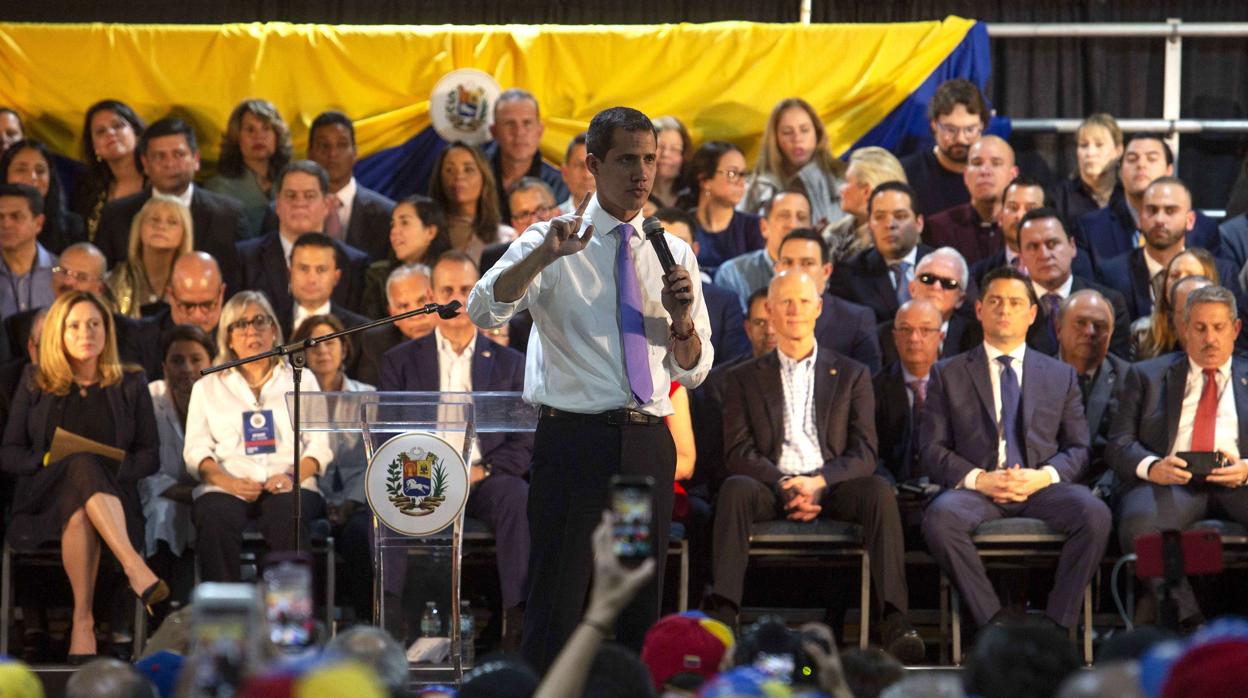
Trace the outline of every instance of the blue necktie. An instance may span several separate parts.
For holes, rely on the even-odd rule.
[[[1000,395],[1001,401],[1000,430],[1006,444],[1006,460],[1005,467],[1009,468],[1015,465],[1026,466],[1020,446],[1019,429],[1019,409],[1021,401],[1021,394],[1018,378],[1012,366],[1013,356],[1003,355],[995,359],[1003,365],[1000,375]]]
[[[631,391],[638,405],[645,405],[653,398],[654,390],[648,355],[648,342],[645,332],[641,294],[630,243],[635,228],[628,224],[622,224],[618,229],[620,233],[620,244],[616,262],[617,297],[619,305],[620,323],[624,355],[624,364]]]
[[[896,289],[896,293],[899,305],[908,302],[911,298],[908,286],[907,272],[910,266],[909,262],[901,261],[891,265],[891,269],[894,273]]]

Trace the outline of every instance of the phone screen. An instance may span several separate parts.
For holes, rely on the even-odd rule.
[[[263,574],[265,611],[271,642],[276,646],[288,649],[303,649],[313,644],[315,622],[313,613],[312,576],[308,565],[296,560],[283,560],[267,566]]]
[[[193,605],[191,634],[192,644],[191,662],[188,666],[196,695],[219,696],[231,695],[251,669],[251,663],[256,654],[255,639],[260,620],[255,588],[248,585],[241,585],[204,583],[196,591]]]
[[[611,487],[611,506],[613,514],[613,532],[615,553],[624,564],[635,566],[654,553],[651,535],[653,515],[652,478],[632,478],[618,477],[613,479]]]

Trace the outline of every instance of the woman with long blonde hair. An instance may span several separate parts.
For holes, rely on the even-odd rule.
[[[40,338],[37,363],[27,368],[15,396],[0,452],[3,470],[17,481],[7,542],[18,550],[34,550],[47,543],[60,543],[63,564],[73,592],[73,612],[69,656],[71,663],[82,663],[96,654],[93,602],[102,541],[118,560],[133,592],[150,608],[168,596],[168,586],[153,573],[138,550],[143,548],[144,535],[137,481],[158,471],[158,433],[147,381],[140,368],[120,364],[112,315],[104,301],[91,292],[73,291],[58,298],[49,309]],[[120,463],[84,447],[65,447],[67,434],[124,452]]]
[[[1171,306],[1172,289],[1179,280],[1191,276],[1204,276],[1216,284],[1220,283],[1218,271],[1213,257],[1206,249],[1194,247],[1185,250],[1176,256],[1166,265],[1164,274],[1156,291],[1156,301],[1151,315],[1137,319],[1131,326],[1132,360],[1137,361],[1161,356],[1178,348],[1178,334],[1176,323],[1181,311]]]
[[[193,223],[189,209],[176,199],[156,194],[152,196],[132,219],[127,259],[119,263],[108,275],[107,282],[119,313],[135,318],[142,317],[144,308],[159,302],[169,284],[175,259],[193,250]]]

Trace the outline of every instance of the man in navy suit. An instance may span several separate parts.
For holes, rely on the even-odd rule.
[[[866,365],[873,375],[882,367],[881,354],[875,328],[875,318],[870,309],[824,292],[822,296],[822,310],[815,327],[816,340],[821,347],[828,348]],[[811,228],[801,228],[788,233],[781,244],[775,271],[801,271],[811,275],[823,289],[834,270],[828,244],[821,234]]]
[[[943,336],[941,311],[930,301],[914,297],[899,309],[895,321],[889,324],[891,334],[896,336],[894,344],[899,357],[874,378],[876,428],[880,445],[879,456],[883,469],[876,469],[894,482],[903,482],[919,477],[918,421],[925,404],[930,370],[938,359]]]
[[[982,341],[978,326],[973,323],[963,304],[967,294],[968,272],[966,263],[960,252],[951,247],[943,247],[935,250],[918,262],[915,279],[910,281],[909,289],[912,299],[923,299],[933,304],[941,314],[942,320],[939,328],[942,334],[937,344],[940,359],[956,355]],[[878,325],[878,334],[885,368],[898,360],[898,338],[894,332],[894,320]]]
[[[524,479],[530,465],[533,443],[532,434],[508,433],[481,433],[472,452],[470,478],[472,489],[467,505],[467,515],[484,521],[495,534],[497,560],[506,625],[516,640],[521,626],[519,605],[525,601],[530,541],[527,514],[528,483]],[[450,319],[439,318],[432,334],[400,344],[383,355],[379,391],[523,391],[525,355],[490,341],[477,330],[466,313],[462,312]],[[434,267],[432,278],[434,302],[444,304],[457,300],[464,305],[479,275],[472,258],[453,250],[442,255]],[[401,592],[401,586],[387,590],[393,593]]]
[[[279,318],[289,317],[293,311],[294,302],[290,292],[290,254],[297,239],[307,232],[322,232],[328,210],[329,181],[325,170],[315,163],[307,160],[295,160],[284,167],[276,180],[278,229],[260,237],[238,242],[237,247],[241,270],[242,288],[261,291],[266,294]],[[362,296],[364,272],[368,264],[367,254],[340,241],[334,240],[343,277],[334,289],[332,299],[338,305],[356,312]]]
[[[1101,563],[1110,531],[1111,517],[1108,508],[1083,485],[1076,484],[1087,465],[1089,436],[1075,371],[1071,367],[1026,346],[1026,334],[1037,313],[1037,301],[1027,278],[1013,269],[1003,268],[988,273],[976,311],[986,340],[983,345],[937,364],[930,374],[920,428],[921,462],[924,472],[947,489],[929,505],[921,525],[932,555],[954,582],[979,626],[1002,619],[1002,608],[971,537],[980,523],[1005,517],[1036,517],[1067,536],[1058,563],[1054,585],[1045,612],[1056,625],[1069,629],[1077,622],[1083,591]]]
[[[1089,465],[1080,481],[1093,487],[1103,484],[1110,490],[1110,479],[1101,480],[1107,469],[1105,454],[1110,426],[1118,404],[1117,387],[1123,382],[1129,363],[1109,352],[1116,311],[1107,299],[1096,290],[1084,289],[1073,293],[1063,301],[1059,313],[1059,327],[1060,359],[1074,368],[1079,381],[1090,440]]]
[[[1079,217],[1076,238],[1097,269],[1104,262],[1141,246],[1148,227],[1142,220],[1145,192],[1156,179],[1173,175],[1173,152],[1160,134],[1141,134],[1132,135],[1127,142],[1120,163],[1120,179],[1126,197],[1113,198],[1108,206]],[[1217,255],[1220,250],[1220,240],[1216,222],[1196,212],[1194,221],[1187,229],[1187,245],[1202,247]]]
[[[1110,429],[1106,458],[1125,488],[1118,513],[1120,542],[1124,552],[1134,551],[1136,536],[1171,529],[1183,529],[1206,517],[1228,518],[1248,525],[1248,462],[1242,458],[1248,439],[1248,360],[1232,355],[1241,326],[1235,298],[1226,288],[1211,286],[1196,289],[1188,295],[1179,326],[1185,350],[1130,366],[1121,389],[1119,409]],[[1178,452],[1220,452],[1230,464],[1215,469],[1203,483],[1197,482]],[[1175,591],[1178,621],[1184,629],[1197,626],[1204,620],[1190,586],[1185,580]]]
[[[315,232],[302,234],[295,242],[291,249],[290,288],[294,308],[290,315],[279,317],[285,337],[292,337],[305,319],[314,315],[333,314],[348,328],[367,323],[366,318],[343,307],[332,300],[333,291],[342,279],[341,265],[333,240],[324,234]],[[346,372],[350,375],[355,374],[353,361]]]
[[[1131,320],[1148,315],[1152,312],[1155,290],[1160,287],[1160,279],[1170,261],[1189,246],[1205,246],[1193,241],[1193,234],[1197,213],[1192,210],[1190,191],[1182,181],[1174,177],[1164,176],[1156,179],[1145,188],[1140,209],[1140,228],[1143,233],[1143,246],[1126,252],[1099,265],[1103,282],[1124,294]],[[1240,291],[1237,279],[1239,270],[1233,269],[1227,261],[1214,257],[1222,284],[1238,295]]]
[[[308,158],[322,166],[328,175],[330,187],[329,210],[324,227],[325,233],[367,253],[371,260],[386,259],[390,253],[389,236],[391,217],[395,202],[384,196],[360,185],[352,175],[357,156],[354,127],[351,119],[338,110],[320,113],[312,122],[309,132]]]
[[[933,249],[919,242],[924,220],[916,208],[914,191],[905,183],[893,181],[878,185],[868,198],[868,226],[872,233],[874,246],[853,256],[834,271],[830,290],[833,295],[867,306],[874,311],[877,324],[891,320],[902,302],[910,298],[908,284],[915,276],[916,263]]]

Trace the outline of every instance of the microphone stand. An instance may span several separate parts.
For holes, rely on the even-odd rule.
[[[451,318],[457,315],[462,305],[458,300],[445,305],[431,303],[420,308],[396,315],[378,319],[353,327],[279,346],[251,357],[233,360],[201,370],[201,376],[222,371],[249,363],[279,356],[287,356],[293,371],[293,431],[294,435],[292,489],[294,497],[295,551],[302,551],[302,511],[300,465],[301,433],[300,421],[301,383],[301,373],[306,363],[306,350],[321,343],[419,315],[436,313],[443,318]]]

